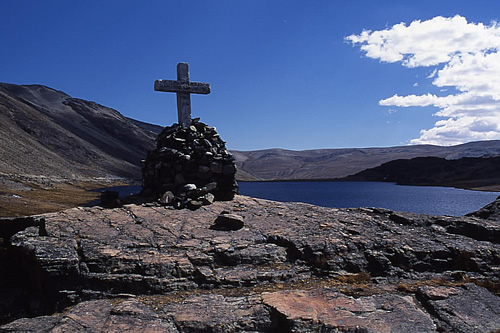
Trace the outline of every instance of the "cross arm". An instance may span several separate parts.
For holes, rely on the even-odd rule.
[[[154,86],[154,91],[176,92],[180,92],[200,94],[210,94],[210,83],[190,82],[182,82],[171,80],[156,80]]]

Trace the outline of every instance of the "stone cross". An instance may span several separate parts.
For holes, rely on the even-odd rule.
[[[191,93],[202,94],[210,94],[210,87],[209,83],[189,82],[189,74],[188,63],[178,63],[177,68],[177,81],[171,80],[156,80],[154,86],[154,91],[175,92],[177,96],[178,122],[182,127],[186,128],[191,125],[191,110],[190,95]]]

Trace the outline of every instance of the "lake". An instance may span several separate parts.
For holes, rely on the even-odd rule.
[[[383,182],[335,182],[239,182],[239,194],[259,198],[287,202],[303,202],[321,206],[341,208],[374,207],[385,208],[393,210],[434,215],[440,215],[461,216],[467,213],[475,211],[492,202],[499,196],[500,192],[489,192],[475,191],[445,187],[415,186],[404,186]],[[118,191],[123,196],[139,193],[141,186],[118,186],[94,190],[99,191],[109,190]],[[96,205],[99,200],[91,203]]]
[[[120,186],[108,187],[104,188],[100,188],[92,190],[92,192],[114,191],[118,192],[120,197],[126,196],[133,195],[140,193],[142,189],[142,186],[138,185],[122,185]]]
[[[460,216],[477,210],[496,199],[500,194],[499,192],[489,192],[475,191],[445,187],[415,186],[404,186],[383,182],[335,182],[239,182],[240,194],[258,198],[288,202],[303,202],[328,207],[344,208],[373,207],[385,208],[393,210],[435,215],[443,215]]]

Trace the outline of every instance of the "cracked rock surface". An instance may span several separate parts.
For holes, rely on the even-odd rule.
[[[12,221],[0,221],[0,235],[4,224],[9,226],[9,233],[3,234],[0,275],[0,318],[5,325],[0,327],[0,331],[86,331],[223,332],[308,332],[312,331],[367,332],[438,332],[488,332],[500,329],[500,221],[491,213],[463,217],[429,216],[373,208],[335,209],[297,203],[280,203],[237,195],[232,202],[220,202],[192,211],[133,204],[114,209],[78,208],[26,218],[18,232],[12,231]],[[212,227],[222,212],[238,217],[242,227],[237,230]]]

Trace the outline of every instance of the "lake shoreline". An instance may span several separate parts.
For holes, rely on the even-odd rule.
[[[362,181],[330,181],[323,182],[316,181],[286,182],[273,181],[259,182],[240,182],[239,194],[257,198],[283,202],[301,202],[331,208],[348,208],[371,207],[433,215],[446,215],[461,216],[478,209],[499,197],[498,192],[492,191],[480,191],[453,187],[402,185],[390,182]],[[120,197],[125,199],[131,195],[140,196],[142,188],[138,185],[129,185],[127,186],[119,186],[105,187],[93,190],[98,192],[109,191],[118,192]],[[84,206],[100,205],[100,200],[94,200]]]
[[[97,178],[92,181],[89,179],[74,181],[68,179],[55,181],[47,177],[50,181],[49,186],[40,184],[39,179],[24,179],[17,177],[8,177],[4,174],[2,178],[5,181],[11,182],[12,184],[3,188],[0,194],[0,207],[3,212],[1,217],[11,217],[32,215],[62,210],[82,205],[86,206],[91,202],[98,205],[99,197],[98,191],[112,190],[114,187],[131,186],[140,186],[136,179],[107,179]],[[469,186],[445,184],[401,184],[385,182],[385,183],[403,186],[436,187],[444,187],[482,192],[500,192],[500,185],[469,184]],[[266,183],[351,183],[356,181],[348,181],[340,179],[287,179],[281,180],[275,179],[273,180],[246,181],[238,180],[240,184]],[[370,183],[378,183],[375,180]]]
[[[319,206],[334,208],[348,208],[373,207],[389,209],[395,211],[403,211],[421,214],[461,216],[478,209],[499,197],[498,192],[488,191],[475,191],[467,189],[438,186],[427,186],[399,185],[387,182],[364,181],[290,182],[240,182],[240,194],[252,197],[284,202],[303,202]]]
[[[458,189],[462,189],[475,191],[492,192],[500,192],[500,184],[486,184],[473,183],[466,186],[462,184],[458,183],[452,183],[442,184],[436,183],[430,184],[412,183],[408,183],[386,182],[387,183],[403,186],[444,187],[449,187]],[[290,183],[295,182],[299,183],[308,182],[356,182],[361,180],[346,180],[341,178],[339,179],[336,178],[332,179],[284,179],[262,180],[236,180],[240,183],[272,183],[281,182]],[[368,181],[365,182],[382,182],[380,181]]]

